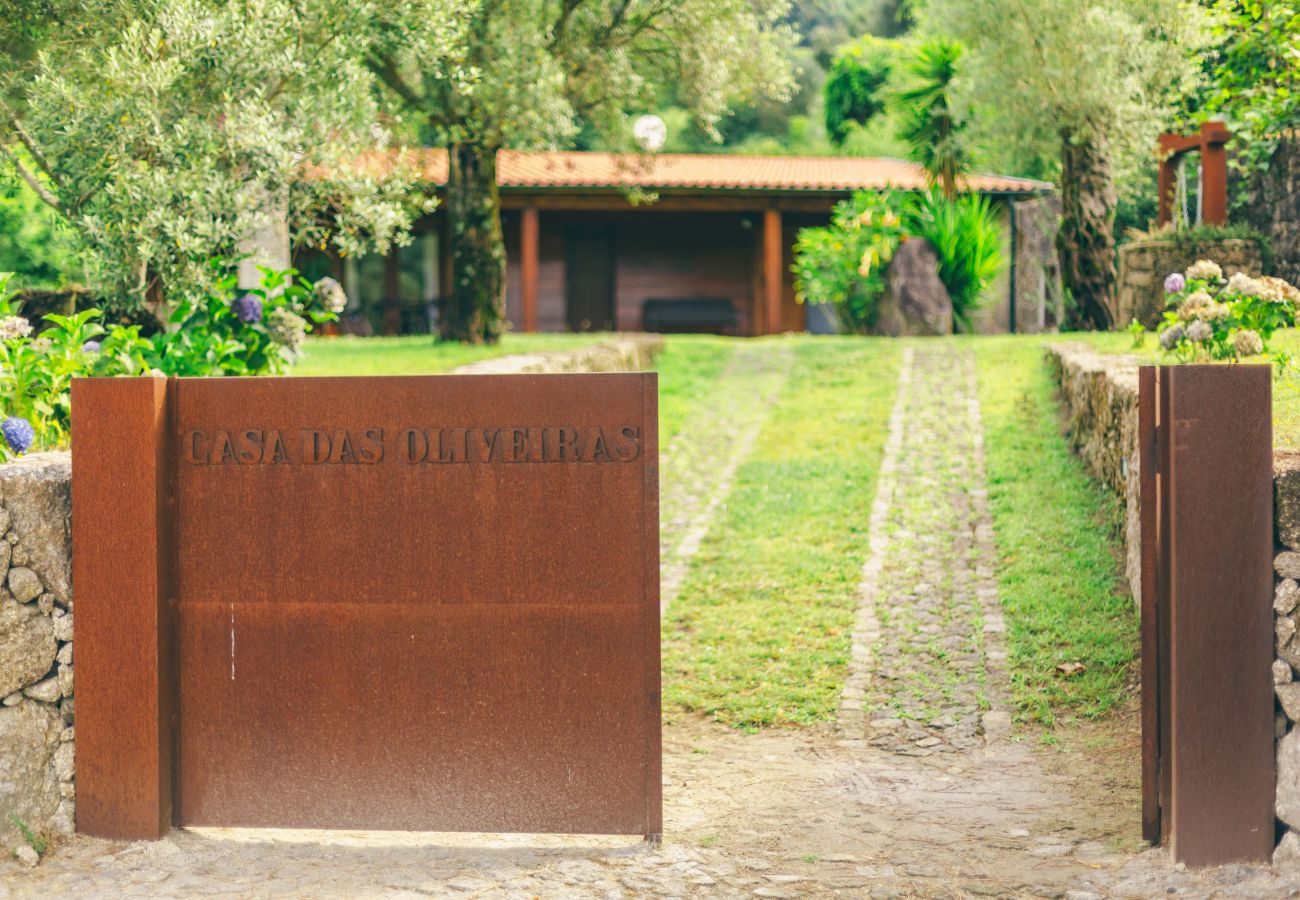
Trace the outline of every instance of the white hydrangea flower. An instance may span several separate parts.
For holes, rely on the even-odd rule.
[[[1252,356],[1262,353],[1264,348],[1262,339],[1258,333],[1249,329],[1242,329],[1233,336],[1233,347],[1238,356]]]
[[[1190,341],[1198,343],[1205,341],[1211,338],[1213,334],[1213,329],[1206,321],[1198,320],[1191,323],[1187,328],[1184,336]]]
[[[25,317],[12,315],[0,320],[0,339],[10,340],[28,337],[32,332],[32,326]]]
[[[1242,272],[1237,272],[1230,277],[1227,284],[1227,290],[1247,296],[1259,296],[1262,291],[1263,285],[1255,279]]]
[[[1216,281],[1222,278],[1222,269],[1218,264],[1210,260],[1201,259],[1197,261],[1187,269],[1185,275],[1188,280]]]

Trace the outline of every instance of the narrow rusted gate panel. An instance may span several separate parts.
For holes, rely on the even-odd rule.
[[[1274,845],[1273,694],[1269,669],[1272,646],[1272,475],[1271,370],[1264,366],[1174,366],[1141,373],[1140,426],[1148,428],[1154,413],[1158,466],[1154,487],[1147,472],[1142,473],[1143,503],[1155,494],[1155,510],[1143,509],[1143,677],[1150,678],[1149,653],[1155,653],[1156,686],[1144,684],[1144,832],[1151,836],[1153,823],[1148,805],[1154,775],[1159,797],[1159,833],[1168,840],[1176,859],[1194,866],[1269,859]],[[1140,436],[1144,462],[1150,462],[1149,433]],[[1150,730],[1156,728],[1156,760],[1151,761]]]
[[[1159,498],[1158,492],[1157,389],[1155,367],[1146,366],[1139,369],[1138,447],[1140,532],[1141,536],[1140,612],[1141,654],[1141,696],[1142,831],[1144,839],[1156,844],[1161,840],[1159,746],[1159,713],[1161,706],[1157,691],[1160,684],[1158,666],[1157,583],[1155,562],[1158,558]]]
[[[184,379],[172,383],[179,704],[175,822],[179,824],[657,834],[661,831],[656,380],[653,374],[306,379]]]

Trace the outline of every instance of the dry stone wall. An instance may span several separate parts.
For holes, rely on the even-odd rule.
[[[11,816],[33,831],[72,832],[75,820],[74,765],[74,726],[73,603],[71,579],[71,468],[68,454],[37,454],[0,467],[0,630],[0,830],[6,847],[18,849],[24,841]]]
[[[1137,449],[1137,358],[1099,355],[1086,345],[1067,343],[1049,346],[1048,359],[1057,383],[1073,445],[1091,474],[1117,494],[1126,507],[1126,544],[1127,574],[1135,601],[1140,593],[1140,523],[1138,518],[1136,457]],[[1275,651],[1272,669],[1276,697],[1275,736],[1277,743],[1276,815],[1286,828],[1275,855],[1275,864],[1300,868],[1300,713],[1300,454],[1276,453],[1274,463],[1276,555],[1275,560]]]
[[[1268,237],[1273,255],[1274,274],[1292,283],[1300,283],[1300,133],[1291,132],[1282,138],[1267,170],[1251,184],[1245,211],[1247,220]]]
[[[1227,276],[1240,272],[1255,275],[1263,273],[1263,257],[1257,241],[1242,239],[1227,239],[1212,241],[1182,242],[1167,240],[1134,241],[1119,248],[1118,326],[1125,326],[1134,318],[1149,329],[1159,324],[1167,300],[1162,284],[1169,273],[1184,271],[1198,259],[1210,259],[1219,263]]]

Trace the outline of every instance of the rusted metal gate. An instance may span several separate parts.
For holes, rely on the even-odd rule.
[[[1139,372],[1139,445],[1140,459],[1143,833],[1152,843],[1168,842],[1176,860],[1193,866],[1270,859],[1274,845],[1274,705],[1270,665],[1272,654],[1272,453],[1271,372],[1268,366],[1143,366]]]
[[[74,382],[74,551],[78,669],[78,829],[112,838],[154,838],[177,825],[659,834],[661,818],[656,375],[605,375],[248,379],[95,379]]]

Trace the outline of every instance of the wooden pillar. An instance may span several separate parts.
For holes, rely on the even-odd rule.
[[[763,252],[762,257],[764,324],[763,333],[772,334],[780,333],[782,326],[781,306],[782,288],[782,227],[780,210],[772,208],[764,210],[763,225]]]
[[[1175,168],[1178,159],[1177,155],[1163,146],[1164,142],[1162,139],[1161,156],[1158,172],[1158,206],[1157,225],[1168,225],[1172,220],[1172,207],[1175,189]]]
[[[539,248],[539,220],[538,211],[535,206],[527,206],[522,210],[521,223],[521,265],[522,331],[531,333],[537,331]]]
[[[1202,122],[1201,129],[1201,175],[1202,223],[1209,225],[1225,225],[1227,221],[1227,159],[1225,145],[1227,134],[1224,122]]]
[[[71,393],[77,414],[73,422],[73,573],[75,594],[77,832],[115,840],[158,839],[170,829],[173,816],[173,754],[176,707],[174,584],[172,577],[171,416],[167,378],[75,378]]]

